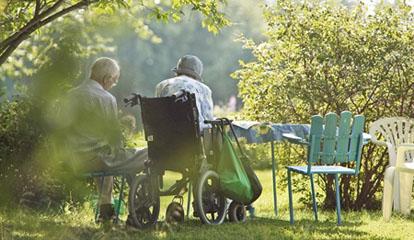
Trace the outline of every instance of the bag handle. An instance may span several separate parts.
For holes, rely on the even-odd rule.
[[[223,136],[225,134],[224,127],[225,125],[229,125],[230,127],[231,132],[234,137],[235,140],[240,153],[242,157],[246,158],[246,154],[245,154],[237,137],[232,123],[228,118],[219,118],[215,120],[220,122],[215,124],[220,126],[218,128],[220,132]],[[214,126],[214,123],[213,124]]]

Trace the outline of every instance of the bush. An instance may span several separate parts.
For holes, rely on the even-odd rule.
[[[83,199],[83,193],[76,191],[74,192],[80,194],[69,194],[78,186],[71,173],[62,169],[57,158],[55,158],[51,151],[53,143],[49,135],[50,131],[47,127],[46,120],[42,117],[42,105],[37,103],[32,99],[27,98],[13,101],[4,101],[0,107],[0,179],[1,205],[7,205],[19,203],[23,200],[26,205],[37,208],[43,208],[51,206],[59,207],[62,203],[73,199],[78,200]],[[85,186],[85,182],[80,183]]]
[[[334,6],[318,1],[302,3],[287,1],[279,1],[275,5],[267,7],[264,12],[268,27],[266,33],[267,41],[257,44],[250,40],[244,39],[245,47],[251,49],[256,57],[255,61],[247,63],[241,62],[241,69],[234,73],[234,77],[240,79],[239,87],[240,95],[244,102],[244,114],[248,119],[264,121],[302,123],[309,123],[311,115],[332,112],[339,113],[344,110],[349,110],[355,114],[363,114],[368,124],[382,117],[395,116],[404,116],[411,117],[414,100],[414,27],[414,20],[411,7],[399,3],[395,6],[378,5],[374,15],[369,15],[365,6],[361,3],[351,11],[341,6]],[[376,209],[379,205],[377,194],[381,189],[384,171],[388,163],[388,156],[385,149],[370,144],[364,148],[360,175],[356,177],[342,176],[341,183],[342,200],[345,208],[359,209],[363,207]],[[334,193],[331,178],[320,178],[325,194],[325,207],[334,207]],[[306,158],[300,154],[293,161]],[[288,164],[285,159],[281,164]]]

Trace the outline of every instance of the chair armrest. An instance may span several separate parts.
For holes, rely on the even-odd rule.
[[[385,146],[389,147],[388,146],[387,142],[378,140],[375,138],[371,137],[371,142],[377,145],[381,146]]]
[[[403,166],[405,162],[405,153],[408,151],[414,151],[414,144],[401,144],[397,146],[397,152],[396,167],[403,167]]]
[[[362,135],[363,139],[363,145],[365,145],[369,143],[371,140],[372,142],[372,138],[370,134],[365,133],[362,134],[363,136]]]
[[[289,141],[290,143],[304,145],[308,145],[309,143],[304,139],[295,135],[296,134],[289,133],[286,133],[282,134],[283,138]]]
[[[390,143],[383,141],[378,140],[376,135],[377,135],[378,132],[377,127],[371,127],[369,130],[369,134],[371,137],[370,141],[375,144],[380,146],[384,146],[389,147]]]

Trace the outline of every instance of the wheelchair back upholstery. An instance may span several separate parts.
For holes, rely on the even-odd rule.
[[[141,106],[141,112],[145,135],[145,138],[148,144],[148,152],[150,163],[156,170],[160,171],[169,170],[183,172],[187,169],[193,169],[196,165],[199,154],[203,154],[201,144],[198,113],[196,102],[195,95],[184,91],[177,96],[150,98],[139,96],[139,102]]]

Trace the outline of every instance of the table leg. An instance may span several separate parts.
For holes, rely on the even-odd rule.
[[[277,204],[277,200],[276,183],[276,171],[275,154],[275,150],[274,141],[271,141],[271,148],[272,166],[272,171],[273,189],[274,210],[276,218],[278,215]]]

